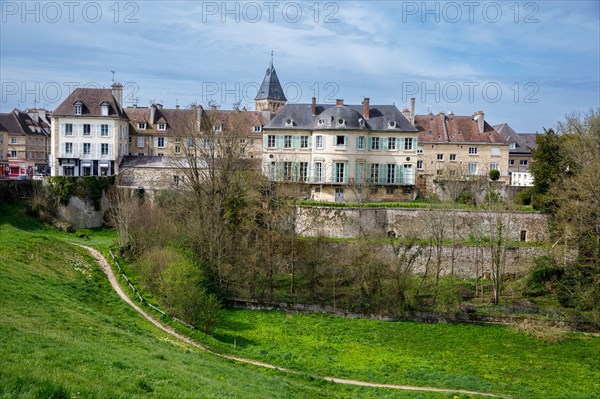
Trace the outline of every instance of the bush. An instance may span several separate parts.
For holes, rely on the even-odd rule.
[[[517,332],[521,332],[526,334],[533,338],[552,344],[556,344],[562,342],[566,337],[569,330],[567,327],[553,324],[543,320],[542,320],[528,318],[514,323],[511,327]]]
[[[492,170],[490,170],[489,175],[490,180],[495,181],[497,181],[500,177],[500,173],[498,170],[494,169]]]

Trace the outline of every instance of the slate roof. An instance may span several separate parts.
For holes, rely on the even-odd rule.
[[[44,126],[34,120],[26,113],[16,109],[8,113],[0,113],[0,123],[4,128],[5,131],[13,135],[29,135],[48,136]]]
[[[118,117],[125,118],[126,116],[122,109],[118,106],[111,89],[85,88],[76,88],[59,106],[54,112],[52,116],[75,116],[74,109],[74,105],[78,100],[82,105],[82,116],[102,117],[101,112],[101,104],[105,102],[109,105],[108,117]]]
[[[315,108],[315,115],[312,114],[312,104],[287,104],[265,127],[265,129],[280,129],[291,128],[313,130],[336,129],[349,129],[380,130],[401,132],[415,132],[416,130],[395,105],[369,105],[369,119],[364,118],[363,111],[363,105],[345,105],[317,104]],[[343,118],[345,123],[341,125],[337,123],[339,118]],[[389,122],[395,122],[394,128],[389,128]]]
[[[267,68],[265,76],[256,96],[254,100],[261,100],[266,99],[282,101],[287,102],[287,98],[285,96],[273,64],[272,59],[268,68]]]
[[[507,144],[507,141],[490,125],[484,121],[484,129],[483,133],[479,133],[478,122],[474,120],[474,116],[460,116],[440,114],[436,115],[415,115],[415,126],[419,132],[419,142],[456,143],[490,143]]]
[[[513,130],[506,122],[502,124],[494,125],[495,130],[510,143],[515,142],[515,148],[510,148],[509,151],[510,154],[530,154],[532,149],[534,149],[537,147],[536,140],[537,134],[522,133],[518,133]]]

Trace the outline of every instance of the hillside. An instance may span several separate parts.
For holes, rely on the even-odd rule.
[[[382,389],[351,387],[325,382],[305,375],[289,375],[231,362],[200,351],[176,341],[153,326],[120,300],[97,265],[84,250],[64,242],[61,234],[45,228],[23,214],[22,208],[3,206],[0,210],[0,345],[0,398],[103,398],[273,398],[358,397],[447,398],[448,394],[402,392]]]

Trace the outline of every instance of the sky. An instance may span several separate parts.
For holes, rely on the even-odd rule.
[[[234,102],[254,110],[254,98],[271,59],[290,103],[308,103],[314,95],[319,103],[333,103],[341,98],[348,104],[360,104],[365,96],[374,104],[394,104],[401,109],[415,96],[417,114],[452,112],[458,115],[469,115],[481,110],[490,124],[508,123],[518,132],[540,132],[555,125],[566,113],[600,107],[600,1],[362,1],[98,1],[0,1],[0,112],[37,106],[54,110],[75,87],[110,87],[114,79],[124,85],[124,105],[148,106],[153,101],[169,107],[216,103],[223,109],[232,109]]]

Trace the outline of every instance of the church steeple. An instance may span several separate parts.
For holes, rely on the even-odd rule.
[[[271,59],[269,67],[267,69],[264,79],[255,98],[255,109],[258,111],[262,111],[266,110],[275,112],[279,108],[285,105],[287,101],[283,89],[277,76],[277,74],[273,65],[273,52],[271,52]]]

